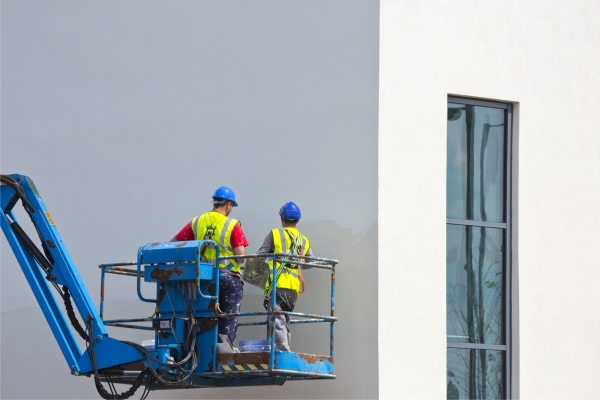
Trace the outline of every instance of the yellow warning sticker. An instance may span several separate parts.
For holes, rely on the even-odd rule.
[[[52,226],[55,226],[53,221],[48,211],[45,211],[45,214],[49,222]]]
[[[223,370],[224,371],[228,372],[243,371],[248,371],[267,370],[269,369],[268,364],[245,364],[237,365],[237,364],[232,366],[224,365],[221,366]]]

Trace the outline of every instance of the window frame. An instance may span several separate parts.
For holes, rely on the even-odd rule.
[[[446,106],[450,103],[506,109],[505,120],[506,125],[503,157],[504,163],[504,219],[503,223],[451,218],[446,218],[446,225],[453,225],[503,229],[504,245],[503,270],[504,274],[503,285],[503,316],[505,345],[497,345],[474,343],[447,342],[446,348],[495,350],[504,352],[503,398],[511,398],[511,373],[512,325],[511,321],[512,311],[512,218],[512,209],[511,205],[512,193],[512,165],[513,105],[509,103],[453,96],[448,95]]]

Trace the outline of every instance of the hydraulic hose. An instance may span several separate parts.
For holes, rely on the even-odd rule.
[[[35,210],[32,206],[27,199],[23,189],[17,181],[9,175],[0,174],[0,182],[9,186],[15,191],[15,196],[21,199],[25,208],[32,212],[35,212]]]
[[[101,383],[99,376],[99,372],[97,369],[93,328],[93,324],[91,319],[89,319],[87,325],[90,333],[87,337],[92,338],[87,341],[88,344],[89,354],[93,368],[95,384],[98,392],[103,399],[110,400],[116,400],[127,399],[133,395],[141,385],[147,372],[143,369],[140,373],[129,390],[119,394],[114,390],[114,386],[108,376],[107,379],[112,393],[108,392]]]

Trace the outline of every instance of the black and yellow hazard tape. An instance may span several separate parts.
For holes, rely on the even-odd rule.
[[[222,366],[223,371],[227,372],[250,371],[254,371],[267,370],[269,369],[268,364],[243,364],[239,365],[235,365],[231,366],[223,365]]]

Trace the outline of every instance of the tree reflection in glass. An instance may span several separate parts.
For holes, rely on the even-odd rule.
[[[489,344],[503,344],[503,320],[502,316],[503,282],[502,266],[503,254],[503,233],[501,229],[447,225],[447,341],[452,342],[482,343]],[[470,398],[487,398],[474,395],[475,392],[486,393],[490,366],[488,365],[490,350],[479,349],[468,352],[469,390]]]
[[[502,265],[503,257],[503,231],[500,229],[451,225],[447,225],[447,340],[451,342],[481,343],[492,344],[503,344],[503,326],[502,315],[503,281]]]
[[[490,350],[476,350],[452,348],[447,348],[447,399],[503,399],[503,352]],[[485,366],[481,361],[485,360]]]
[[[504,297],[503,274],[504,258],[503,253],[504,229],[471,225],[476,221],[505,222],[504,207],[504,177],[505,110],[500,108],[448,103],[447,168],[447,217],[453,220],[447,227],[447,342],[454,342],[496,345],[504,344],[503,301]],[[470,349],[448,348],[448,398],[488,399],[501,397],[503,369],[502,364],[504,352],[487,349]]]
[[[503,230],[473,226],[447,225],[446,262],[446,333],[448,342],[503,344]],[[448,218],[476,221],[504,222],[504,109],[457,104],[448,104],[448,117],[447,195],[446,200]],[[448,349],[448,398],[500,398],[502,385],[501,352],[482,349]]]

